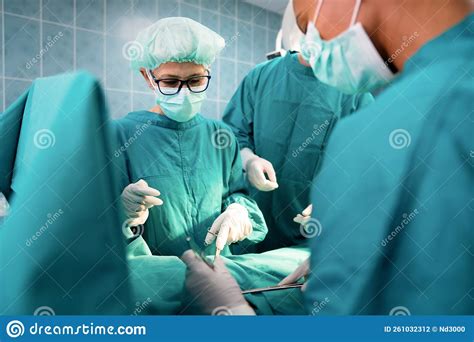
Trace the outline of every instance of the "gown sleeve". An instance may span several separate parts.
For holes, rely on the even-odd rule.
[[[125,147],[128,139],[127,135],[127,124],[126,119],[112,121],[113,137],[113,154],[112,158],[114,167],[117,172],[118,177],[118,190],[121,194],[126,186],[132,183],[131,176],[129,171],[131,166],[127,155],[127,151]],[[130,228],[125,225],[126,218],[123,212],[120,198],[115,202],[119,207],[123,215],[122,220],[122,232],[124,236],[126,246],[125,251],[127,260],[131,260],[138,257],[148,256],[152,256],[152,253],[148,245],[141,235],[136,232],[132,232]]]
[[[242,149],[247,147],[254,151],[255,149],[253,135],[254,105],[254,95],[255,91],[254,82],[255,77],[257,76],[255,70],[247,75],[242,81],[237,90],[232,97],[225,109],[223,115],[223,121],[230,126],[233,132],[236,137],[240,147]]]
[[[250,220],[252,223],[253,230],[252,234],[243,241],[232,245],[232,246],[244,249],[251,244],[261,242],[265,237],[268,231],[263,215],[255,201],[249,196],[245,186],[244,176],[242,169],[242,164],[239,151],[240,151],[238,143],[233,138],[234,142],[231,149],[232,157],[232,161],[230,175],[228,182],[228,187],[227,191],[223,197],[223,212],[231,203],[237,203],[243,205],[248,211]],[[234,248],[233,251],[235,253]]]

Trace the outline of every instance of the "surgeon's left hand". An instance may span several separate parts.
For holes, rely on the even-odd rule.
[[[187,266],[185,285],[186,294],[190,297],[186,301],[192,309],[196,308],[201,313],[217,315],[255,315],[254,311],[249,305],[242,294],[239,286],[234,278],[230,274],[221,258],[217,258],[214,264],[214,268],[209,267],[205,262],[198,258],[192,250],[188,250],[180,257]]]
[[[211,244],[216,239],[216,249],[223,250],[226,245],[244,240],[247,237],[251,234],[253,230],[252,223],[249,218],[247,209],[243,206],[237,203],[233,203],[227,207],[227,209],[220,215],[217,218],[212,225],[205,239],[205,244],[207,245]]]
[[[295,283],[302,278],[305,278],[309,275],[310,271],[310,259],[308,258],[300,265],[289,275],[282,280],[278,285],[286,285]],[[302,291],[306,291],[307,282],[305,282],[301,289]]]

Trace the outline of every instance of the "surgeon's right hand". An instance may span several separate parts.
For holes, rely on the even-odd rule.
[[[253,151],[248,148],[241,149],[241,154],[244,170],[246,171],[249,182],[256,188],[261,191],[272,191],[279,187],[278,186],[276,178],[276,174],[272,164],[268,161],[254,154]],[[269,178],[267,180],[266,174]]]
[[[128,220],[127,224],[131,227],[137,226],[145,223],[149,215],[149,208],[150,208],[156,205],[158,206],[163,204],[162,200],[156,197],[160,195],[159,191],[153,188],[149,187],[145,180],[139,180],[138,182],[130,184],[124,189],[121,195],[122,202],[126,216]]]

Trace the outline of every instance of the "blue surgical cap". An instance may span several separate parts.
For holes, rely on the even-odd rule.
[[[159,20],[155,23],[140,32],[135,40],[130,47],[134,49],[133,54],[130,58],[133,69],[138,71],[140,68],[153,69],[166,62],[191,62],[202,65],[209,66],[224,47],[225,43],[224,39],[217,33],[201,24],[191,19],[183,17],[170,17]]]

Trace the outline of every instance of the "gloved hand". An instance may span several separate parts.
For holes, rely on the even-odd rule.
[[[313,208],[311,203],[310,205],[305,208],[302,212],[301,214],[296,214],[298,215],[293,218],[293,221],[298,223],[303,226],[305,226],[311,218],[312,210]]]
[[[309,275],[310,271],[310,265],[309,258],[308,258],[300,265],[295,269],[295,271],[283,279],[278,285],[286,285],[290,284],[295,283],[300,279]],[[302,291],[305,291],[307,283],[306,283],[301,287]]]
[[[272,164],[268,161],[255,155],[251,149],[247,148],[243,148],[241,151],[241,156],[244,170],[246,171],[249,182],[256,188],[261,191],[270,191],[275,190],[278,186],[276,178],[276,174]],[[268,177],[268,180],[265,175],[265,173]]]
[[[205,243],[207,245],[211,244],[216,239],[216,248],[220,250],[224,249],[225,245],[241,241],[251,234],[253,230],[252,223],[249,218],[247,209],[243,206],[237,203],[233,203],[226,208],[226,209],[223,213],[219,215],[213,223],[206,236]]]
[[[187,266],[185,285],[186,295],[189,297],[186,303],[190,303],[191,308],[185,308],[185,311],[199,311],[199,313],[218,315],[255,315],[254,311],[249,305],[242,294],[239,286],[236,281],[230,274],[226,268],[221,258],[216,259],[214,265],[214,269],[210,268],[205,262],[198,258],[192,250],[188,250],[180,257]]]
[[[149,208],[150,208],[156,205],[162,205],[164,201],[154,196],[159,196],[160,192],[153,188],[149,187],[145,180],[139,180],[138,182],[130,184],[122,191],[121,197],[125,213],[128,219],[127,225],[131,227],[140,225],[145,223],[149,215]]]

